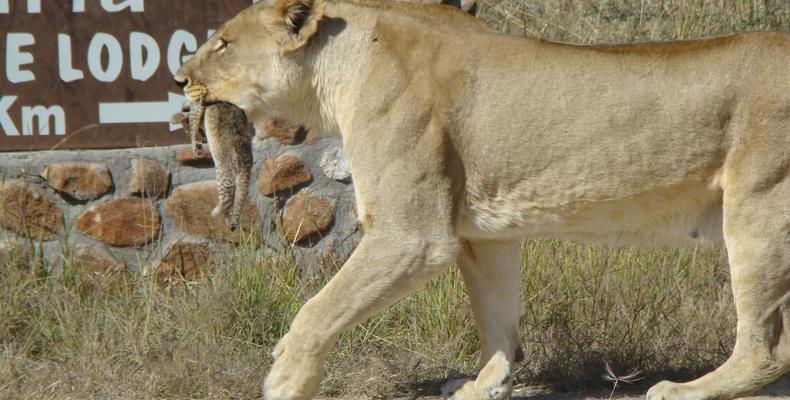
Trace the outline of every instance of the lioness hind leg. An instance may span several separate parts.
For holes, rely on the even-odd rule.
[[[325,356],[340,333],[372,316],[377,312],[408,295],[438,274],[454,259],[457,253],[457,242],[451,239],[437,240],[435,235],[402,235],[392,232],[377,233],[371,230],[365,236],[344,266],[319,293],[305,304],[295,318],[289,331],[276,346],[273,353],[275,362],[264,383],[263,390],[265,400],[298,400],[311,398],[317,393],[323,372],[322,364]]]
[[[474,381],[461,381],[451,382],[443,388],[443,395],[454,400],[481,399],[508,399],[512,391],[512,371],[515,362],[520,362],[523,357],[519,346],[520,284],[520,240],[506,242],[480,241],[468,242],[459,256],[458,262],[469,296],[481,345],[481,352],[478,366],[480,373]]]
[[[730,399],[748,395],[774,380],[790,369],[790,184],[786,164],[790,151],[774,159],[753,160],[748,158],[732,157],[749,167],[728,175],[724,196],[724,234],[731,271],[732,286],[738,318],[736,343],[731,357],[716,370],[696,380],[681,384],[664,381],[651,388],[647,395],[648,400],[703,399]]]

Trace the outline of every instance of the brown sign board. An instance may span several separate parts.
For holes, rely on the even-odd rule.
[[[169,116],[180,109],[183,98],[173,79],[174,72],[222,23],[254,2],[247,0],[0,0],[0,151],[60,149],[119,148],[187,143],[187,134],[168,123]]]

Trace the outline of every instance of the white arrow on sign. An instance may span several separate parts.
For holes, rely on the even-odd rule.
[[[168,92],[168,100],[163,102],[138,102],[116,103],[99,103],[99,124],[156,123],[169,122],[171,116],[175,113],[181,110],[182,105],[186,99],[184,96]],[[170,124],[170,130],[172,131],[180,128],[181,126]]]

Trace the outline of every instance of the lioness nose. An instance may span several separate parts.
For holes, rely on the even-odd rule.
[[[181,88],[183,89],[189,85],[189,79],[187,78],[181,78],[177,76],[175,79],[176,84]]]

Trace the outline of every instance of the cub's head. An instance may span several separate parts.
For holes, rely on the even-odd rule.
[[[254,114],[276,107],[277,99],[293,88],[300,76],[301,69],[295,56],[316,32],[324,11],[324,0],[264,0],[249,7],[224,24],[175,75],[176,82],[183,87],[189,101],[194,101],[202,97],[209,101],[225,101],[235,104],[245,110],[251,118],[257,119]]]

